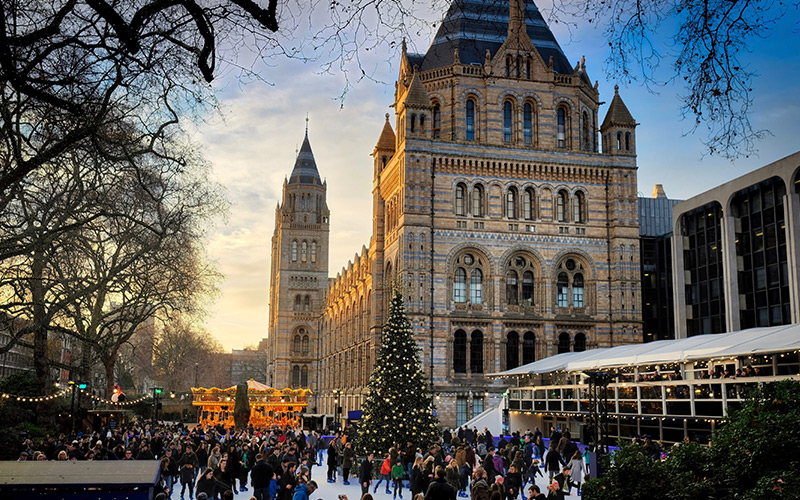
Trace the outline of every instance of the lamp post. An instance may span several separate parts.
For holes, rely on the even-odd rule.
[[[195,388],[198,387],[198,375],[199,363],[196,362],[195,365],[195,375],[194,386]]]

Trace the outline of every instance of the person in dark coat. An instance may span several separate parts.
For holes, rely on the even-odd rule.
[[[509,468],[509,470],[505,477],[506,497],[510,500],[514,500],[518,494],[519,495],[523,485],[521,473],[518,471],[517,466],[512,464]]]
[[[269,500],[269,484],[274,475],[272,468],[263,458],[262,454],[256,454],[256,462],[250,472],[251,480],[251,484],[254,490],[253,495],[258,500]]]
[[[446,473],[443,467],[438,466],[435,470],[435,480],[431,482],[424,496],[424,500],[456,500],[456,489],[449,484],[446,479]]]
[[[361,486],[362,493],[362,497],[369,492],[369,488],[372,482],[372,461],[374,457],[374,454],[370,453],[362,462],[359,469],[359,482]]]
[[[214,470],[207,467],[199,477],[196,484],[195,489],[195,496],[198,497],[200,493],[206,494],[208,499],[214,498],[215,485],[215,481],[213,477]]]
[[[288,500],[292,498],[296,484],[295,473],[296,465],[295,461],[287,463],[278,483],[279,488],[276,497],[277,500]]]
[[[412,496],[412,500],[417,494],[422,494],[425,489],[425,477],[423,469],[423,464],[422,457],[417,457],[413,464],[410,476],[410,487]]]
[[[327,480],[330,484],[336,482],[336,470],[338,466],[338,459],[339,451],[335,439],[329,443],[327,454]]]
[[[495,468],[494,459],[495,451],[494,447],[489,447],[488,452],[483,462],[484,469],[487,476],[487,483],[493,483],[495,477],[498,473]]]
[[[552,481],[554,476],[561,470],[561,466],[565,464],[561,456],[558,452],[554,443],[551,440],[551,444],[550,448],[545,456],[545,469],[549,474],[549,480]]]

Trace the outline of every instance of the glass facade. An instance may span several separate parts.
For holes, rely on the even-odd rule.
[[[671,245],[672,233],[662,236],[640,238],[640,255],[642,283],[642,310],[644,342],[675,338],[672,290],[672,274]]]
[[[681,218],[681,233],[684,238],[684,268],[686,272],[685,293],[685,305],[687,309],[687,335],[691,336],[710,333],[720,333],[725,331],[725,315],[723,283],[722,234],[721,222],[723,215],[721,206],[715,202],[686,213]]]
[[[732,214],[735,219],[737,265],[741,328],[782,325],[791,323],[786,227],[784,213],[785,185],[779,178],[773,178],[737,193],[731,202]]]

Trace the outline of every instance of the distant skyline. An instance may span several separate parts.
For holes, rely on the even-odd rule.
[[[194,137],[213,166],[213,178],[225,187],[231,206],[227,220],[218,222],[207,243],[208,253],[225,276],[220,295],[210,308],[206,326],[227,350],[256,344],[267,335],[271,237],[274,229],[275,208],[280,199],[283,181],[291,172],[309,115],[309,138],[321,177],[327,181],[331,221],[329,275],[334,277],[370,240],[372,212],[372,152],[388,112],[394,127],[393,96],[400,57],[399,48],[392,53],[372,54],[364,62],[380,83],[365,79],[355,83],[342,103],[337,98],[346,84],[342,75],[322,73],[316,64],[278,58],[260,67],[271,86],[261,82],[239,85],[234,74],[224,75],[217,84],[223,117],[213,116],[193,130]],[[751,119],[754,129],[767,129],[773,133],[758,143],[758,155],[732,162],[716,157],[703,157],[703,125],[692,135],[685,135],[691,128],[692,120],[681,120],[679,95],[683,88],[668,85],[652,95],[641,83],[620,84],[620,95],[639,124],[637,129],[638,179],[640,196],[651,196],[654,184],[663,184],[668,198],[685,199],[800,150],[800,101],[795,97],[800,80],[794,21],[784,18],[770,38],[754,40],[743,60],[756,73]],[[599,82],[600,98],[605,102],[598,116],[602,122],[618,82],[605,80],[604,67],[608,46],[602,35],[602,26],[581,23],[569,33],[561,23],[550,26],[569,60],[574,64],[585,56],[588,75]],[[425,34],[410,42],[410,51],[425,52],[433,34]]]

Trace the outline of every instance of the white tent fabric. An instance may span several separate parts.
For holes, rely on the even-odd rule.
[[[502,432],[502,412],[501,405],[499,404],[496,406],[488,409],[463,424],[465,426],[469,428],[475,427],[482,431],[484,427],[488,428],[493,435],[500,435]]]
[[[511,370],[488,375],[492,377],[504,377],[546,373],[562,370],[573,372],[634,365],[648,365],[706,359],[787,352],[800,349],[800,324],[757,328],[722,334],[708,334],[683,339],[655,341],[650,343],[625,345],[611,348],[600,348],[578,353],[565,353],[547,358]]]
[[[548,357],[504,372],[488,374],[489,377],[499,377],[518,376],[532,374],[548,373],[564,369],[570,361],[574,361],[594,355],[599,351],[606,351],[608,348],[600,348],[581,352],[571,352],[563,353]]]

